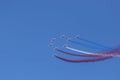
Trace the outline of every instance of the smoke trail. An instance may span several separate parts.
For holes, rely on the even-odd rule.
[[[109,56],[116,57],[120,57],[120,53],[115,52],[117,53],[116,54],[114,53],[109,52],[105,53],[101,53],[97,54],[98,53],[94,54],[76,54],[64,51],[65,50],[61,50],[56,48],[55,50],[62,53],[69,55],[81,57],[111,57]],[[108,55],[108,53],[109,53],[109,54]]]
[[[64,51],[65,50],[61,50],[57,48],[55,50],[62,53],[69,55],[81,57],[100,57],[102,56],[95,54],[97,55],[93,54],[76,54]]]
[[[64,47],[66,48],[70,50],[71,50],[82,53],[86,54],[90,54],[100,56],[111,56],[116,57],[120,57],[120,53],[115,51],[117,51],[116,49],[111,51],[111,52],[106,52],[110,54],[102,53],[99,54],[88,52],[76,49],[69,47]],[[117,53],[110,53],[113,52],[114,51]]]
[[[81,38],[78,38],[79,40],[92,44],[100,47],[106,49],[112,49],[108,47],[95,42]]]
[[[94,49],[103,50],[105,50],[105,48],[98,47],[89,45],[90,44],[86,44],[79,42],[71,40],[68,41],[71,42],[71,43],[83,46]]]
[[[68,47],[64,47],[66,48],[73,51],[82,53],[87,54],[95,54],[97,53],[93,53],[80,50],[74,48]]]
[[[94,62],[101,61],[112,58],[113,57],[106,57],[93,59],[89,59],[77,60],[66,59],[58,56],[56,55],[53,56],[61,60],[66,62],[77,63],[81,63],[85,62],[83,63],[88,62]]]

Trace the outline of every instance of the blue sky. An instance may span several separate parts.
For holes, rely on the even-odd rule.
[[[119,75],[120,71],[120,59],[118,58],[111,59],[106,61],[93,63],[89,63],[75,64],[63,62],[53,57],[54,50],[47,46],[50,41],[51,37],[56,37],[64,33],[73,35],[75,34],[79,34],[83,37],[87,39],[95,41],[101,43],[105,45],[112,46],[119,45],[120,39],[120,9],[119,0],[1,0],[0,3],[0,65],[1,63],[0,70],[0,80],[118,80],[120,79]]]

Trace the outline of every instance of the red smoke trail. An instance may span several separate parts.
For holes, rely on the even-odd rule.
[[[56,55],[53,56],[61,60],[68,62],[76,63],[87,62],[92,62],[101,61],[112,58],[118,56],[120,56],[120,51],[119,53],[120,47],[119,45],[118,47],[108,52],[99,54],[95,55],[97,54],[83,54],[85,55],[81,54],[75,54],[64,51],[56,48],[55,50],[62,53],[74,56],[87,57],[95,57],[92,59],[90,58],[90,59],[76,60],[67,59],[62,57],[60,57]],[[114,54],[114,53],[118,53],[119,54]],[[103,55],[104,55],[104,56],[103,57]],[[106,55],[107,55],[107,56],[106,57]],[[97,58],[96,59],[96,57],[97,57]]]
[[[53,56],[61,60],[66,62],[77,63],[90,62],[102,61],[108,59],[113,58],[111,57],[106,57],[100,58],[90,59],[78,60],[72,60],[63,58],[56,55]]]

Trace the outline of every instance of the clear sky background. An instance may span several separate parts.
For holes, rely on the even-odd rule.
[[[120,80],[120,58],[116,58],[100,62],[92,63],[84,63],[76,64],[63,62],[53,57],[52,55],[55,51],[48,47],[48,43],[49,43],[51,38],[54,37],[58,36],[64,33],[69,34],[79,34],[83,37],[103,44],[105,45],[112,46],[119,45],[120,41],[120,0],[0,0],[0,80]]]

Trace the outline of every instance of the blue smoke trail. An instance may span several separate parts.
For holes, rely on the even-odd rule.
[[[97,47],[86,44],[79,42],[71,40],[69,40],[70,42],[75,44],[87,47],[95,49],[100,49],[101,51],[101,48],[99,47]],[[103,48],[102,49],[103,51]]]
[[[102,48],[109,49],[110,49],[110,48],[100,44],[92,41],[81,38],[79,38],[79,40],[92,44],[96,46],[98,46]]]
[[[101,46],[96,43],[96,46],[91,45],[79,42],[71,40],[69,40],[70,42],[75,44],[83,46],[94,49],[103,50],[107,50],[112,49],[112,48]],[[87,40],[86,42],[88,42]],[[90,43],[90,42],[89,41],[89,43]],[[92,42],[92,44],[93,44],[93,43]]]

